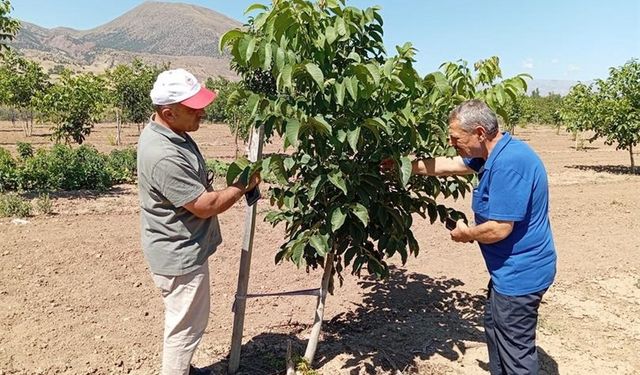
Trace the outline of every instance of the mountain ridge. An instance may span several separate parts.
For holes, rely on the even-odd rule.
[[[170,63],[174,67],[180,66],[191,70],[201,78],[212,76],[221,76],[233,79],[237,76],[229,67],[230,57],[218,51],[218,41],[222,34],[233,28],[240,27],[241,23],[210,9],[189,4],[148,1],[104,24],[88,30],[77,30],[66,27],[46,28],[27,22],[22,22],[22,28],[11,45],[26,56],[40,62],[47,70],[56,65],[70,66],[75,70],[101,71],[122,63],[128,63],[138,57],[147,63],[158,64]]]

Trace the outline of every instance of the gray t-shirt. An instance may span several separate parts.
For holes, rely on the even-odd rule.
[[[179,276],[191,272],[204,263],[222,241],[219,224],[216,216],[206,219],[200,219],[182,206],[194,200],[204,192],[213,190],[207,183],[207,170],[205,162],[196,144],[186,133],[178,134],[163,126],[152,121],[143,129],[138,142],[137,160],[139,197],[141,208],[141,241],[145,257],[152,273],[170,276]]]

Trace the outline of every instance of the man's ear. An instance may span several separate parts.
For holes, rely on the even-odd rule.
[[[484,127],[480,126],[476,126],[474,130],[475,134],[479,137],[481,141],[486,140],[486,130]]]
[[[161,109],[161,117],[164,119],[162,120],[173,122],[175,119],[175,115],[173,109],[169,107],[165,107]]]

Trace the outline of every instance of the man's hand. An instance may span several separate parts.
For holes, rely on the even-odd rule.
[[[466,243],[473,242],[473,238],[471,236],[470,229],[466,223],[462,220],[458,220],[456,224],[456,228],[453,229],[450,233],[451,239],[456,242],[464,242]]]
[[[251,176],[249,180],[246,188],[245,191],[250,191],[262,182],[261,177],[259,170]]]

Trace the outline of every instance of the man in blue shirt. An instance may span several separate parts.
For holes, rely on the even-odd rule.
[[[548,184],[546,172],[541,160],[527,144],[514,138],[508,133],[500,133],[496,116],[486,104],[478,100],[471,100],[461,104],[449,114],[449,136],[451,145],[457,150],[459,156],[454,158],[443,157],[413,160],[413,174],[436,176],[478,174],[479,182],[473,193],[472,207],[475,217],[475,225],[469,227],[461,219],[450,233],[452,240],[459,242],[478,242],[491,277],[485,309],[485,330],[488,348],[491,374],[537,374],[539,366],[535,341],[538,309],[543,295],[554,279],[556,268],[556,254],[548,214]]]

